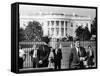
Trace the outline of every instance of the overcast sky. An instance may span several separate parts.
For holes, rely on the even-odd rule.
[[[96,15],[96,10],[95,9],[83,8],[79,8],[65,7],[57,7],[47,6],[43,6],[29,5],[20,5],[19,9],[20,15],[32,15],[34,13],[45,12],[49,12],[50,13],[51,12],[56,13],[60,13],[73,14],[74,13],[81,16],[89,16],[93,19]]]

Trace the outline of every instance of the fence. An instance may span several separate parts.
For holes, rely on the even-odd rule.
[[[69,64],[68,66],[69,62],[69,56],[71,48],[71,44],[74,45],[73,42],[74,41],[69,41],[65,42],[61,42],[63,48],[62,49],[62,57],[63,55],[62,64],[62,68],[67,68],[65,69],[69,68]],[[91,45],[93,49],[94,53],[94,58],[96,61],[96,41],[80,41],[82,47],[83,46],[85,49],[86,51],[88,49],[88,45]]]
[[[33,45],[37,44],[38,45],[42,45],[46,43],[43,42],[19,42],[19,45],[22,47],[26,54],[26,58],[23,64],[23,68],[32,68],[33,65],[31,60],[31,56],[29,54],[32,49]]]
[[[33,64],[32,63],[31,58],[29,54],[29,52],[30,52],[33,45],[36,44],[41,45],[45,43],[43,42],[19,42],[19,43],[22,47],[24,51],[25,49],[26,54],[26,58],[23,65],[24,68],[32,68]],[[62,57],[63,55],[62,63],[61,67],[63,68],[67,68],[66,69],[70,66],[68,66],[69,62],[69,54],[71,49],[70,45],[72,44],[73,46],[73,41],[68,41],[66,42],[61,42],[62,48]],[[87,50],[87,46],[90,45],[91,45],[94,51],[95,59],[96,57],[96,41],[82,41],[80,42],[83,47]],[[53,42],[53,47],[55,43],[56,43],[58,42]]]

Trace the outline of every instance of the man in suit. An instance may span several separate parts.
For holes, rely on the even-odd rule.
[[[86,53],[85,48],[81,47],[80,45],[80,41],[78,39],[74,41],[75,47],[72,48],[71,51],[69,58],[69,68],[72,69],[77,69],[84,68],[84,66],[83,62],[85,61],[86,57]]]
[[[48,57],[49,57],[50,49],[48,45],[49,44],[44,44],[46,45],[41,45],[39,48],[38,53],[39,65],[39,67],[48,67],[48,62],[49,64]]]
[[[38,49],[36,44],[34,45],[33,46],[31,52],[30,51],[31,60],[33,64],[33,68],[37,68],[38,66],[38,56],[37,58],[38,53]]]
[[[60,49],[56,43],[56,48],[53,50],[54,54],[54,67],[56,71],[56,69],[60,70],[61,68],[61,64],[62,54],[61,47]]]

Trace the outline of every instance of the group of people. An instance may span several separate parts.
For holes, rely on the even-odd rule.
[[[51,47],[46,43],[42,45],[36,45],[38,44],[33,45],[33,48],[32,46],[30,53],[29,51],[30,58],[31,56],[31,61],[33,65],[33,68],[45,68],[46,67],[54,69],[61,69],[61,64],[62,54],[61,50],[57,44],[55,49],[54,49]],[[25,61],[26,55],[24,51],[21,47],[20,45],[19,52],[19,58],[18,62],[19,66],[19,69],[22,69],[23,67],[23,62]]]
[[[58,47],[60,46],[57,44],[55,48],[50,47],[48,44],[43,44],[45,45],[39,45],[41,46],[35,45],[32,47],[30,52],[29,53],[30,57],[31,55],[31,59],[33,66],[33,68],[41,68],[45,67],[44,68],[46,67],[51,68],[57,70],[57,69],[60,70],[61,68],[62,53],[62,49]],[[70,54],[69,57],[69,69],[74,69],[87,68],[92,67],[94,64],[94,55],[93,50],[92,50],[90,45],[89,44],[88,49],[86,52],[85,48],[84,48],[80,46],[80,42],[79,40],[75,40],[74,42],[75,46],[71,48]],[[23,67],[23,63],[26,57],[25,53],[20,46],[19,51],[19,58],[18,62],[19,66],[19,69],[22,69]]]
[[[93,67],[94,63],[95,63],[94,56],[94,52],[91,46],[92,45],[88,45],[88,49],[86,51],[85,48],[80,46],[80,41],[78,39],[74,41],[74,46],[71,50],[69,58],[69,68],[72,69],[78,69],[89,68]]]

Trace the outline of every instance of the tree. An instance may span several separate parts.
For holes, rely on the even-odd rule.
[[[83,38],[85,39],[82,40],[90,40],[91,36],[92,36],[87,26],[86,26],[84,30],[84,34]]]
[[[68,38],[69,41],[73,41],[73,37],[69,35]]]
[[[91,25],[91,33],[92,35],[96,35],[96,34],[97,28],[96,30],[97,25],[96,21],[96,17],[95,17],[92,24]]]
[[[76,35],[81,41],[83,36],[82,35],[82,34],[84,30],[82,27],[83,26],[79,26],[76,30],[75,33],[76,31]]]
[[[76,31],[76,37],[77,35],[78,39],[83,40],[90,40],[91,36],[91,34],[87,26],[84,28],[81,27],[83,26],[80,26],[76,29],[75,33]]]
[[[19,30],[19,41],[24,41],[25,39],[25,35],[24,30],[25,29],[21,28]]]
[[[43,35],[43,31],[40,23],[36,21],[32,21],[34,22],[29,22],[27,27],[25,29],[25,36],[26,40],[36,41],[40,41]]]
[[[44,36],[46,37],[42,37],[42,41],[48,44],[50,40],[51,39],[47,37],[49,36]]]

